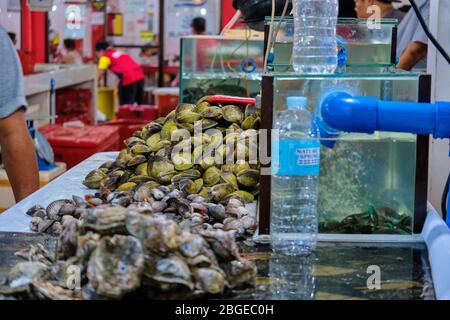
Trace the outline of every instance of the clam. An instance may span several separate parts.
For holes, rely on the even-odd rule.
[[[180,103],[175,110],[176,117],[177,116],[181,114],[181,113],[189,111],[192,112],[195,110],[196,106],[197,105],[186,103]]]
[[[124,141],[124,144],[129,148],[133,147],[133,146],[141,144],[141,145],[145,145],[145,141],[143,139],[136,137],[131,137]]]
[[[254,195],[246,191],[242,190],[239,190],[229,194],[222,199],[222,202],[228,203],[231,199],[237,199],[242,202],[245,203],[251,203],[255,201],[255,199]]]
[[[245,118],[241,125],[242,130],[259,129],[261,125],[261,119],[259,116],[255,115],[250,115]]]
[[[231,184],[235,190],[239,190],[238,180],[234,174],[235,173],[229,172],[224,172],[220,174],[220,176],[223,182],[226,183]]]
[[[161,140],[170,141],[171,141],[173,132],[174,132],[179,129],[178,128],[174,120],[173,119],[169,119],[164,125],[161,131]]]
[[[149,176],[156,178],[160,178],[175,172],[175,168],[174,165],[169,159],[160,157],[152,157],[149,161],[148,166]]]
[[[121,192],[133,190],[137,187],[137,184],[133,182],[128,182],[119,186],[116,190],[117,192]]]
[[[218,126],[218,122],[214,120],[210,119],[203,119],[201,123],[202,127],[202,130],[206,130],[214,128]]]
[[[253,187],[257,185],[258,185],[259,181],[260,173],[258,170],[248,169],[247,169],[240,171],[237,175],[237,180],[239,184],[245,187]]]
[[[141,155],[150,153],[153,151],[150,147],[145,144],[137,144],[130,148],[130,152],[134,155]]]
[[[72,206],[68,209],[73,209],[72,212],[75,211],[75,205],[73,201],[71,200],[65,199],[63,200],[58,200],[51,203],[49,205],[46,210],[47,216],[48,218],[52,220],[59,221],[61,220],[61,214],[60,216],[61,209],[64,207],[67,211],[67,207],[64,205],[68,205]],[[42,232],[44,231],[39,231]]]
[[[238,176],[242,171],[250,169],[250,164],[247,162],[243,160],[239,160],[233,165],[233,169],[232,170],[235,175]]]
[[[210,167],[204,172],[203,177],[204,184],[207,186],[212,186],[218,184],[221,179],[221,171],[217,167],[213,166],[211,167]]]
[[[190,194],[195,194],[198,192],[197,189],[197,185],[192,180],[188,179],[183,179],[179,181],[178,186],[179,184],[179,189],[187,194],[192,195]]]
[[[223,112],[222,108],[214,106],[210,106],[212,107],[203,108],[205,109],[201,111],[200,115],[204,118],[217,120],[221,118],[223,116]]]
[[[140,202],[149,201],[152,197],[152,187],[146,184],[141,184],[136,189],[133,196],[134,200]]]
[[[127,167],[134,167],[144,163],[146,163],[147,159],[144,155],[137,155],[132,158],[131,158],[127,164]],[[144,147],[147,148],[149,147]]]
[[[199,101],[196,106],[194,110],[195,112],[200,113],[201,113],[206,109],[212,106],[211,105],[208,101]]]
[[[214,218],[218,220],[222,220],[226,218],[227,216],[227,214],[224,206],[220,204],[214,204],[210,203],[212,204],[207,204],[208,211],[210,215]]]
[[[172,156],[172,162],[174,163],[176,171],[185,171],[192,168],[194,165],[193,158],[192,160],[192,155],[189,153],[180,152]]]
[[[26,213],[28,216],[34,217],[37,212],[41,211],[45,211],[46,209],[39,205],[36,205],[29,209]]]
[[[228,105],[223,107],[223,118],[227,121],[231,123],[241,123],[244,119],[244,114],[240,107],[232,105]]]
[[[210,195],[213,200],[218,203],[224,199],[224,198],[233,193],[234,189],[233,185],[232,185],[228,183],[223,183],[225,184],[219,184],[212,187],[209,192]]]
[[[186,123],[193,124],[198,121],[202,119],[202,116],[199,114],[195,112],[189,110],[185,110],[185,111],[180,112],[177,117],[177,121],[181,123]]]
[[[152,178],[147,175],[137,175],[132,177],[131,177],[128,181],[132,183],[139,184],[151,181],[154,179]]]
[[[83,182],[83,184],[87,187],[91,189],[99,189],[102,181],[108,176],[101,170],[93,170],[88,174]]]
[[[128,150],[129,149],[123,149],[119,154],[116,160],[116,165],[120,168],[126,168],[126,166],[128,162],[132,157]],[[97,189],[95,188],[94,188],[92,189]]]

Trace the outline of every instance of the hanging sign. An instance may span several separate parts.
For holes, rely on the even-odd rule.
[[[85,5],[73,4],[67,4],[65,11],[65,24],[64,37],[70,39],[84,39],[86,31],[85,20],[85,14],[86,10]]]

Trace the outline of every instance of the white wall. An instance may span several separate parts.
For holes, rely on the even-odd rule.
[[[8,12],[8,1],[2,0],[0,0],[0,25],[7,31],[16,33],[17,37],[17,48],[20,49],[21,38],[20,13],[21,12]]]
[[[449,140],[432,141],[430,161],[430,200],[435,208],[440,212],[442,194],[446,179],[450,170],[449,145]],[[433,97],[434,101],[450,101],[450,66],[437,51],[433,45],[429,45],[428,68],[428,72],[432,74],[433,78]],[[430,0],[431,9],[430,14],[431,19],[430,24],[431,31],[437,38],[447,52],[450,52],[450,29],[448,25],[448,18],[450,14],[450,0]]]

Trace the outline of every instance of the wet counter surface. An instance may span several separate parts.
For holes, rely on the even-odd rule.
[[[346,244],[320,243],[314,255],[307,257],[288,257],[278,256],[272,253],[269,245],[247,246],[243,245],[243,256],[255,262],[258,268],[258,276],[255,287],[237,291],[232,295],[225,298],[248,300],[277,299],[326,300],[367,299],[384,300],[435,299],[434,291],[427,251],[425,244]],[[10,269],[20,260],[14,256],[15,252],[25,248],[30,244],[41,243],[51,250],[56,250],[56,239],[44,236],[28,234],[0,233],[0,284]],[[368,283],[372,289],[368,288]]]
[[[424,300],[435,299],[434,291],[426,244],[386,244],[372,243],[368,244],[320,243],[314,255],[307,257],[288,257],[278,256],[272,253],[268,245],[244,249],[244,257],[256,262],[258,269],[257,287],[251,290],[241,291],[238,295],[237,299],[268,299],[337,300],[358,299],[381,300]]]

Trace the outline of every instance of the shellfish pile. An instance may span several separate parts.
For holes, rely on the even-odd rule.
[[[114,162],[106,163],[98,169],[90,172],[83,182],[88,188],[99,189],[101,197],[105,199],[112,192],[121,192],[135,190],[143,184],[153,187],[164,185],[172,189],[176,188],[190,195],[198,194],[210,202],[226,204],[229,199],[235,198],[244,203],[251,203],[259,192],[259,178],[260,174],[258,158],[258,130],[260,126],[260,113],[250,106],[240,106],[232,105],[222,106],[208,102],[207,96],[195,104],[180,104],[172,113],[149,124],[125,141],[126,149],[122,150]]]
[[[222,105],[211,103],[206,96],[196,104],[180,104],[170,115],[150,123],[124,142],[126,146],[119,154],[115,161],[106,163],[88,174],[82,183],[87,187],[98,190],[97,194],[83,199],[77,197],[55,201],[45,209],[38,205],[27,212],[32,218],[30,230],[59,235],[64,218],[71,217],[80,218],[84,209],[105,205],[145,210],[146,214],[163,215],[177,222],[187,221],[194,227],[201,226],[205,229],[218,229],[226,231],[234,231],[238,239],[253,235],[257,226],[255,212],[247,209],[246,205],[253,203],[259,192],[259,164],[256,152],[258,151],[258,131],[260,124],[260,112],[251,106]]]
[[[5,284],[0,287],[0,295],[16,298],[35,299],[119,299],[137,297],[180,299],[204,297],[210,295],[220,295],[231,289],[253,284],[256,276],[256,268],[253,263],[242,258],[239,254],[234,233],[221,230],[207,230],[177,223],[165,216],[146,215],[139,211],[117,207],[105,206],[87,209],[79,221],[67,215],[62,227],[57,258],[53,256],[39,244],[16,254],[29,261],[17,265],[11,270]]]
[[[48,299],[117,299],[144,295],[151,298],[194,298],[209,295],[220,295],[237,287],[254,284],[256,274],[255,264],[240,257],[236,241],[253,235],[257,227],[256,213],[246,207],[254,202],[259,190],[259,163],[252,156],[258,149],[259,112],[251,107],[213,104],[205,97],[195,105],[181,104],[172,113],[149,124],[125,141],[126,149],[122,150],[115,161],[106,163],[86,176],[83,183],[87,188],[99,190],[94,195],[54,201],[47,208],[37,205],[26,213],[32,217],[30,230],[59,236],[57,257],[53,256],[39,244],[16,254],[29,261],[17,265],[12,269],[6,282],[0,288],[0,294],[17,298]]]

